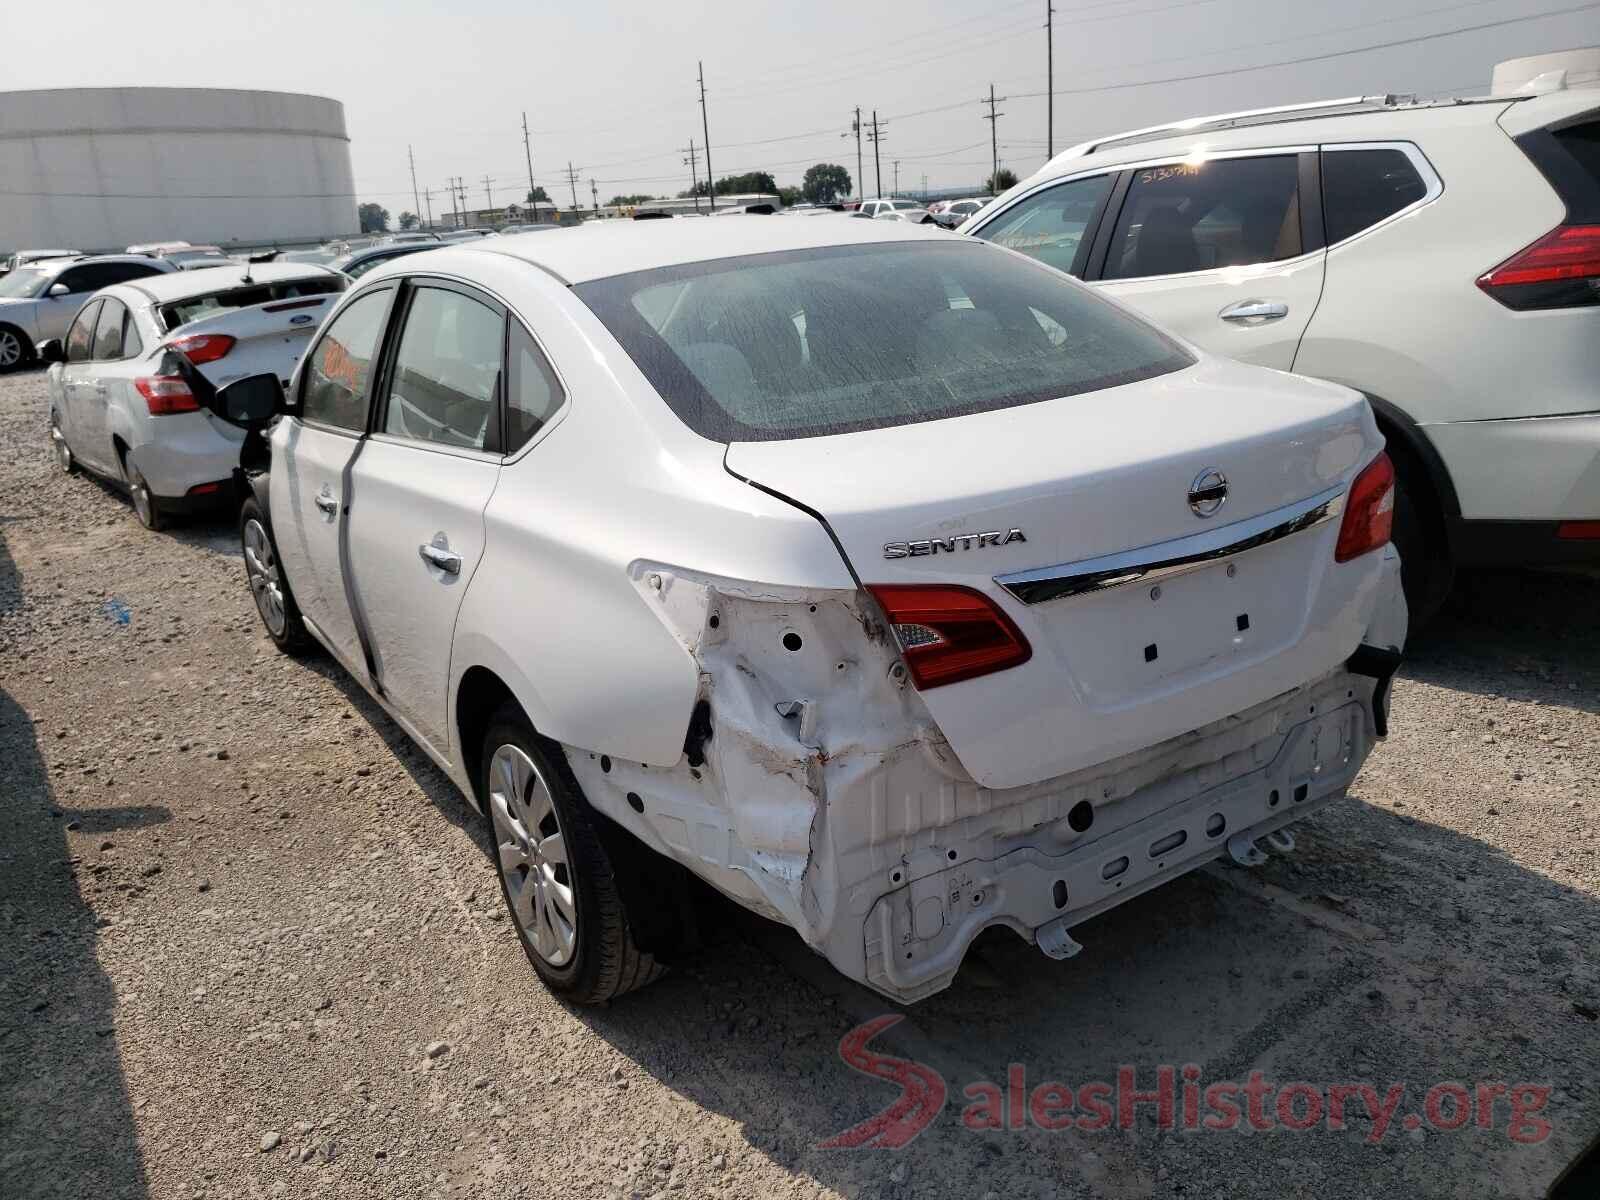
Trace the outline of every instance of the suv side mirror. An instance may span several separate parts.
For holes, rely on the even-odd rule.
[[[36,347],[37,360],[45,364],[64,362],[66,358],[64,346],[61,340],[52,338],[38,343]]]
[[[273,373],[262,373],[235,381],[216,391],[204,401],[208,409],[225,422],[247,430],[259,430],[285,410],[285,397],[280,379]]]
[[[71,294],[69,288],[63,283],[58,282],[52,285],[47,291],[46,295],[51,298],[58,298]]]

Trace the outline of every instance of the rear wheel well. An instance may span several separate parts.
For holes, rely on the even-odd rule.
[[[1395,543],[1402,551],[1402,573],[1413,630],[1427,623],[1443,604],[1453,583],[1454,568],[1449,536],[1449,515],[1459,512],[1459,504],[1446,468],[1426,438],[1395,407],[1369,395],[1377,426],[1383,435],[1403,495],[1396,512]]]
[[[456,710],[456,723],[463,761],[474,795],[482,806],[483,797],[477,796],[483,766],[482,759],[483,742],[496,712],[506,703],[517,703],[514,694],[491,669],[475,665],[464,674],[458,688]]]

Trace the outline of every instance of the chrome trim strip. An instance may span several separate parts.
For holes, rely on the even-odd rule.
[[[1342,516],[1347,490],[1341,485],[1302,501],[1245,520],[1152,545],[1100,557],[997,576],[994,581],[1024,604],[1031,605],[1174,576],[1272,543]]]

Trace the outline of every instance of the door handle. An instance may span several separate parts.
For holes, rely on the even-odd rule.
[[[1282,319],[1288,315],[1289,307],[1284,302],[1253,299],[1239,302],[1224,308],[1218,314],[1221,320],[1232,322],[1258,321],[1262,322]]]
[[[324,512],[333,515],[337,515],[339,508],[339,501],[330,494],[321,494],[315,497],[315,505]]]
[[[444,546],[432,544],[420,544],[419,554],[423,560],[451,575],[459,575],[462,567],[461,555],[448,549]]]

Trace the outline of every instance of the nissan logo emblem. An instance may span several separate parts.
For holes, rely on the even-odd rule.
[[[1190,509],[1200,519],[1210,518],[1221,509],[1228,497],[1228,482],[1220,470],[1208,468],[1196,476],[1189,488],[1187,498]]]

